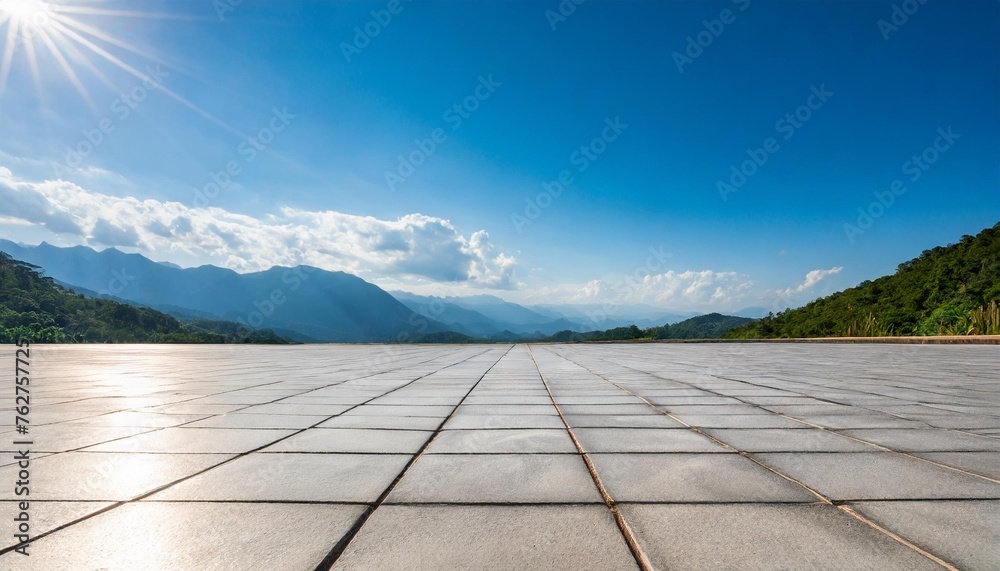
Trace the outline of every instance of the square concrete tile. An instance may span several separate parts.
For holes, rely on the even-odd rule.
[[[240,458],[149,497],[151,501],[287,501],[341,502],[374,502],[399,474],[411,457],[407,455],[320,454],[269,454],[255,453]]]
[[[440,433],[426,450],[424,454],[477,454],[500,453],[565,453],[576,454],[577,450],[565,429],[514,429],[492,430],[451,430]]]
[[[174,427],[147,433],[90,447],[84,450],[91,452],[131,452],[154,453],[244,453],[266,445],[295,432],[291,430],[266,430]]]
[[[330,419],[319,425],[320,428],[353,428],[434,431],[442,424],[443,419],[435,417],[380,416],[339,416]]]
[[[120,426],[115,427],[105,426],[73,426],[67,423],[32,427],[29,436],[29,440],[33,441],[32,450],[39,453],[48,452],[63,452],[125,438],[149,432],[157,429],[151,428]],[[8,453],[17,450],[18,446],[13,444],[15,438],[5,439],[0,444],[0,452]]]
[[[400,391],[385,396],[376,398],[369,403],[371,405],[419,405],[424,406],[428,405],[447,406],[454,409],[461,401],[461,396],[456,395],[452,397],[444,396],[429,396],[407,395]]]
[[[612,415],[658,415],[660,413],[650,406],[645,404],[612,404],[608,405],[559,405],[564,415],[588,415],[592,414],[597,415],[605,414]]]
[[[730,454],[594,454],[590,456],[605,487],[613,499],[618,502],[749,502],[771,501],[786,502],[812,502],[818,499],[800,487],[764,469],[747,459],[734,453]]]
[[[284,403],[278,402],[246,407],[242,408],[235,413],[240,414],[275,415],[320,416],[328,417],[343,413],[352,407],[350,405],[336,404],[306,404]]]
[[[565,415],[566,420],[572,428],[598,427],[637,428],[684,428],[683,424],[665,415]]]
[[[140,454],[68,452],[35,459],[31,461],[30,494],[32,500],[62,500],[117,501],[132,499],[167,484],[192,475],[233,457],[232,455],[210,454]],[[14,482],[19,469],[15,464],[0,468],[0,481]],[[0,500],[16,500],[13,486],[0,488]]]
[[[102,502],[74,501],[70,502],[48,501],[29,501],[28,508],[28,514],[30,529],[30,535],[34,537],[93,513],[113,504],[113,502]],[[19,540],[13,537],[14,533],[14,518],[19,517],[22,512],[20,508],[20,501],[0,501],[0,521],[10,525],[10,533],[0,535],[0,549],[19,544]],[[29,554],[35,549],[29,548]]]
[[[916,459],[889,452],[868,453],[767,453],[754,455],[763,463],[802,482],[827,497],[836,500],[922,499],[1000,498],[1000,484],[939,467]]]
[[[867,452],[878,451],[875,447],[840,436],[838,433],[816,429],[797,430],[783,429],[704,429],[707,433],[740,450],[747,452]]]
[[[551,400],[547,394],[532,396],[524,394],[496,395],[489,396],[478,389],[465,399],[463,405],[486,405],[491,404],[514,405],[546,405],[551,406]]]
[[[798,419],[829,429],[854,429],[877,428],[928,428],[925,423],[885,415],[841,414],[839,415],[813,416],[797,416]]]
[[[665,429],[635,428],[578,428],[573,431],[587,453],[632,452],[690,452],[721,453],[730,451],[708,438],[691,430],[670,428]]]
[[[444,426],[443,430],[526,428],[534,428],[565,429],[564,423],[558,416],[542,415],[503,415],[475,416],[468,415],[464,416],[453,416]]]
[[[464,404],[456,409],[455,416],[489,416],[496,415],[500,416],[505,415],[558,415],[555,407],[551,403],[539,405],[523,405],[519,404],[513,405],[484,405]]]
[[[179,403],[173,404],[146,408],[139,411],[145,413],[157,413],[171,415],[199,415],[204,416],[218,414],[224,414],[243,409],[248,405],[220,404],[201,404]]]
[[[773,405],[765,407],[769,410],[776,413],[794,417],[840,415],[842,414],[855,415],[862,411],[852,406],[847,405],[828,403],[818,403],[820,404],[798,405]]]
[[[265,414],[252,414],[232,413],[234,414],[218,415],[187,424],[185,428],[216,428],[255,429],[302,429],[307,428],[326,419],[326,416],[271,415]]]
[[[978,435],[949,430],[928,428],[928,429],[843,430],[842,433],[895,450],[902,451],[938,452],[959,451],[977,452],[982,451],[1000,451],[1000,440]]]
[[[314,568],[360,511],[296,515],[304,504],[360,510],[386,492],[414,456],[401,440],[430,436],[474,386],[463,413],[452,419],[398,485],[412,500],[382,505],[356,538],[357,564],[399,567],[629,568],[632,564],[609,515],[580,456],[574,453],[540,376],[593,449],[678,450],[648,436],[696,434],[628,394],[633,390],[724,439],[745,444],[753,455],[839,500],[863,499],[854,508],[963,569],[995,568],[996,459],[992,442],[1000,435],[1000,354],[994,346],[763,344],[682,344],[532,345],[405,346],[327,345],[284,347],[230,346],[45,346],[38,356],[32,396],[32,425],[52,424],[48,441],[64,449],[76,439],[105,446],[116,428],[157,429],[154,446],[142,448],[146,435],[126,436],[130,450],[155,449],[165,454],[74,452],[47,455],[36,447],[32,463],[32,500],[39,529],[87,516],[91,508],[148,494],[153,510],[134,525],[125,504],[54,533],[35,544],[51,558],[16,559],[17,568],[62,569]],[[917,568],[918,563],[871,538],[872,528],[832,506],[819,506],[812,494],[737,453],[648,452],[591,454],[603,481],[622,509],[674,510],[665,515],[625,514],[651,555],[679,568]],[[911,448],[930,461],[895,453],[847,451],[863,445],[831,433],[843,430]],[[279,447],[287,450],[237,457],[208,451],[262,449],[322,420],[323,426]],[[827,427],[829,433],[740,402],[771,407]],[[0,415],[0,436],[12,440],[12,417]],[[409,453],[329,453],[325,450],[409,450]],[[15,481],[11,464],[0,468],[0,481]],[[217,521],[228,528],[218,531],[204,522]],[[311,452],[294,452],[304,442]]]
[[[588,404],[608,405],[609,404],[645,404],[640,398],[629,395],[623,393],[619,395],[585,396],[564,396],[554,395],[555,400],[559,405]]]
[[[1000,481],[1000,452],[914,452],[915,456],[991,478]]]
[[[900,535],[962,569],[1000,569],[1000,501],[905,501],[901,502],[865,502],[853,503],[849,506],[889,530]]]
[[[416,454],[425,443],[429,440],[433,433],[428,431],[383,430],[369,429],[344,429],[317,428],[304,431],[266,448],[261,452],[329,452],[352,453],[389,453]]]
[[[636,535],[640,546],[655,568],[715,571],[721,569],[868,569],[890,570],[941,569],[935,563],[833,506],[818,504],[795,505],[729,504],[725,505],[623,505],[619,508]]]
[[[608,509],[603,506],[399,506],[383,505],[371,517],[340,558],[334,568],[347,570],[422,569],[600,569],[617,570],[638,568]]]
[[[438,405],[416,406],[382,405],[367,404],[353,409],[345,413],[344,416],[399,416],[432,417],[442,419],[451,414],[455,407]]]
[[[680,420],[693,426],[704,428],[756,428],[805,429],[810,427],[800,422],[774,415],[698,415],[683,414],[675,416]]]
[[[755,406],[743,404],[729,405],[680,405],[660,406],[659,408],[663,409],[675,415],[693,415],[695,416],[708,415],[773,415],[768,411]]]
[[[390,503],[446,503],[450,502],[513,503],[550,503],[557,502],[602,503],[602,499],[581,457],[574,455],[561,455],[519,454],[515,455],[422,455],[411,467],[386,500]]]
[[[809,397],[799,396],[744,396],[740,395],[740,400],[744,402],[761,406],[774,405],[788,405],[811,404],[816,404],[820,401]]]
[[[274,504],[152,503],[140,502],[119,507],[31,543],[29,558],[13,552],[0,556],[0,567],[8,569],[116,569],[188,569],[211,570],[245,569],[292,570],[313,569],[351,527],[365,508],[361,506]]]
[[[745,404],[740,400],[726,396],[657,396],[649,396],[647,399],[655,405],[662,405],[666,407],[673,406],[698,405],[736,405]]]
[[[122,411],[59,424],[53,426],[81,426],[85,425],[117,427],[164,428],[197,421],[210,416],[206,414],[183,415],[173,414],[146,413],[130,411]]]
[[[921,422],[932,427],[953,429],[970,430],[979,430],[1000,429],[1000,417],[990,416],[975,416],[967,414],[939,415],[935,414],[917,415],[911,414],[906,416],[907,419]]]

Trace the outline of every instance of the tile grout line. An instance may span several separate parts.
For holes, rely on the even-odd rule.
[[[436,436],[441,433],[444,426],[452,417],[465,400],[499,362],[514,348],[512,344],[480,377],[454,407],[449,415],[443,419],[437,428],[404,466],[400,472],[379,496],[373,504],[359,516],[347,533],[343,535],[330,551],[319,563],[315,568],[315,571],[328,571],[333,567],[346,550],[349,545],[374,513],[380,507],[413,465],[424,453]],[[492,347],[474,356],[478,357],[491,351]],[[473,358],[471,357],[463,362]]]
[[[960,571],[958,567],[926,550],[897,534],[887,529],[840,502],[827,497],[804,483],[773,468],[763,463],[749,453],[741,450],[705,432],[698,427],[691,425],[654,404],[644,397],[626,388],[622,387],[610,379],[571,359],[555,352],[550,352],[555,355],[579,366],[590,373],[604,380],[619,389],[639,399],[659,413],[668,417],[680,423],[689,429],[733,451],[768,471],[792,483],[796,484],[818,498],[822,504],[831,506],[851,516],[875,530],[918,553],[950,571]],[[614,364],[660,378],[656,375],[616,363]]]
[[[745,401],[738,395],[729,395],[708,389],[700,388],[698,389],[717,396],[735,399],[746,405],[765,411],[769,414],[790,420],[831,434],[873,447],[879,450],[897,454],[934,465],[939,467],[996,483],[1000,483],[1000,480],[917,456],[912,454],[854,436],[842,433],[841,430],[856,430],[854,429],[831,429],[785,413],[769,410],[766,406]],[[861,409],[887,415],[904,420],[910,420],[891,413],[884,412],[858,405],[846,405],[825,399],[814,397],[795,391],[790,391],[804,397],[812,398],[841,406],[856,406]],[[718,379],[746,384],[751,386],[774,389],[772,387],[738,379],[734,379],[717,375],[709,375]],[[697,386],[684,382],[665,378],[650,372],[643,371],[626,365],[619,365],[653,377],[673,382],[677,382],[694,387]],[[936,429],[968,434],[962,431],[950,429],[942,429],[928,424],[928,429],[915,429],[920,430]],[[890,428],[886,430],[897,430]]]
[[[130,503],[138,502],[161,491],[234,461],[264,449],[317,426],[320,424],[397,390],[401,389],[436,372],[467,361],[486,353],[491,349],[486,350],[421,376],[398,387],[353,406],[344,411],[330,416],[312,426],[297,430],[283,437],[243,453],[239,453],[219,463],[160,486],[136,496],[125,500],[112,500],[112,504],[94,512],[85,515],[30,538],[27,543],[32,543],[57,532]],[[0,555],[13,551],[19,545],[13,545],[6,548],[0,549]],[[405,367],[379,372],[361,378],[398,370]],[[421,363],[429,362],[435,359],[430,359]],[[457,351],[450,356],[461,352]]]
[[[130,412],[140,414],[159,414],[168,415],[173,413],[165,413],[150,411],[142,411],[144,409],[183,404],[198,404],[191,402],[211,397],[283,383],[283,380],[269,382],[229,389],[193,397],[160,405],[125,408],[69,421],[43,424],[38,426],[57,426],[87,420],[95,419],[114,414],[125,412]],[[314,391],[332,387],[378,375],[405,369],[410,366],[404,366],[377,372],[357,377],[334,382],[268,401],[245,405],[225,413],[207,414],[204,418],[185,422],[174,426],[181,426],[214,417],[235,413],[250,408],[267,404],[276,404],[283,400],[300,396]],[[54,404],[69,404],[102,397],[89,397],[85,399]],[[441,357],[430,358],[411,366],[418,366],[433,361]],[[449,356],[462,352],[457,350],[445,356]],[[343,372],[350,369],[338,369],[333,372]],[[167,426],[164,427],[154,427],[154,430],[171,427]]]
[[[999,483],[1000,481],[984,476],[915,456],[905,452],[849,435],[841,434],[840,430],[863,430],[858,428],[832,429],[783,413],[770,410],[766,406],[780,406],[778,405],[762,405],[745,401],[738,395],[727,395],[706,389],[701,389],[714,394],[738,400],[744,404],[756,407],[776,415],[865,444],[925,461],[939,466]],[[977,437],[990,438],[983,435],[974,433],[967,430],[935,426],[923,421],[917,421],[898,414],[871,408],[863,405],[848,405],[825,398],[810,396],[797,390],[791,390],[791,392],[800,396],[839,406],[847,406],[854,407],[877,414],[883,414],[898,419],[910,422],[917,422],[929,428],[885,428],[885,430],[940,430]],[[757,387],[775,389],[773,387],[739,379],[735,379],[718,375],[709,375],[715,378],[727,381],[742,383]],[[646,373],[658,378],[663,378],[651,373]]]
[[[566,429],[568,434],[586,465],[587,469],[603,500],[610,512],[638,567],[643,571],[650,571],[654,568],[648,557],[643,551],[632,529],[616,506],[615,501],[607,491],[592,461],[577,438],[556,401],[535,359],[529,343],[527,347],[528,353],[546,391]]]
[[[616,363],[616,365],[634,370],[652,377],[672,382],[677,382],[720,397],[731,398],[744,404],[764,411],[768,414],[787,419],[844,438],[867,445],[882,451],[897,454],[953,471],[992,482],[1000,484],[1000,480],[960,468],[940,463],[930,459],[920,457],[905,451],[899,450],[854,436],[842,433],[841,430],[858,430],[856,429],[831,429],[785,413],[770,410],[766,407],[778,405],[762,405],[745,401],[738,395],[730,395],[709,389],[698,387],[689,383],[666,378],[656,374],[638,369],[627,365]],[[909,421],[906,417],[860,405],[846,405],[824,398],[814,397],[796,390],[789,390],[797,395],[841,406],[851,406],[875,413],[882,414]],[[774,389],[770,386],[739,379],[735,379],[718,375],[708,375],[717,379],[745,384],[756,387]],[[987,438],[989,437],[961,430],[937,427],[920,421],[915,421],[927,425],[927,429],[920,428],[914,430],[942,430]],[[963,451],[937,451],[941,452],[965,452]],[[885,430],[898,430],[893,427]],[[970,449],[968,452],[977,452]],[[660,405],[651,405],[655,407]]]
[[[80,446],[76,448],[54,452],[51,454],[58,454],[70,452],[96,452],[86,450],[89,448],[105,444],[138,436],[146,435],[164,430],[168,428],[179,428],[218,416],[223,416],[241,411],[252,407],[278,403],[283,400],[304,395],[314,391],[341,385],[345,383],[403,369],[404,367],[395,368],[375,373],[320,386],[287,396],[264,402],[242,406],[226,413],[218,414],[211,414],[207,415],[203,418],[188,421],[175,425],[168,426],[148,427],[149,429],[144,431],[119,437],[112,438],[101,442]],[[280,380],[275,381],[231,389],[205,395],[198,396],[158,406],[171,406],[177,404],[189,403],[193,401],[240,391],[268,386],[285,382]],[[87,420],[124,412],[128,413],[145,414],[163,414],[165,413],[145,412],[139,409],[151,407],[135,407],[133,408],[122,409],[84,418],[78,420]],[[76,421],[68,421],[64,422],[50,423],[42,426],[58,426],[68,424]],[[434,360],[436,358],[432,358],[416,364],[420,365]],[[277,430],[298,430],[293,428],[287,428],[285,429],[274,429]],[[333,417],[324,419],[320,422],[325,422]],[[342,414],[351,409],[348,409],[336,415]],[[148,428],[139,426],[134,428]],[[456,350],[453,354],[461,352]],[[345,369],[339,369],[338,373]],[[215,428],[213,427],[203,427],[206,428]],[[0,554],[4,553],[0,550]],[[355,407],[360,405],[353,405]]]
[[[763,405],[745,401],[738,397],[741,395],[730,395],[705,388],[683,381],[667,378],[654,373],[635,368],[624,364],[612,362],[602,358],[598,357],[598,359],[612,363],[617,366],[629,369],[648,376],[670,382],[680,383],[719,397],[731,398],[751,407],[764,411],[769,415],[781,417],[831,434],[867,445],[882,451],[893,453],[949,470],[957,472],[994,483],[1000,483],[1000,480],[952,466],[941,463],[906,452],[872,442],[853,436],[839,432],[846,429],[832,429],[783,413],[770,410]],[[775,388],[767,385],[763,385],[743,380],[724,377],[717,375],[708,375],[715,378],[732,382],[736,382],[752,386],[771,389]],[[578,363],[564,356],[560,353],[550,351],[550,352],[578,365],[596,375],[593,371]],[[857,406],[860,408],[896,417],[904,420],[908,419],[873,409],[869,409],[862,406]],[[836,404],[846,406],[827,399],[816,399],[823,400],[832,404]],[[637,395],[626,389],[619,387],[638,397],[645,401],[646,399]],[[670,415],[667,415],[687,426],[688,424]],[[815,398],[803,393],[797,393],[801,396],[811,398]],[[940,429],[956,432],[965,433],[962,431],[951,429]],[[647,401],[650,406],[656,407],[665,405],[655,405]],[[936,429],[939,427],[928,426],[932,429]],[[873,452],[859,452],[862,453],[875,453]],[[603,378],[607,379],[602,375],[597,375]],[[798,391],[788,391],[793,393]]]

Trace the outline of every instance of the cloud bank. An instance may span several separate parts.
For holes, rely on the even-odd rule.
[[[475,288],[508,289],[515,287],[516,258],[497,250],[484,229],[465,236],[449,220],[413,213],[391,221],[330,211],[310,211],[286,207],[260,218],[234,213],[217,207],[195,208],[181,203],[113,196],[88,190],[64,180],[29,182],[15,179],[10,170],[0,166],[0,218],[39,225],[74,242],[91,246],[131,248],[153,256],[181,252],[242,272],[262,270],[277,265],[291,266],[302,264],[352,273],[364,278],[389,277],[465,284]]]
[[[659,251],[632,275],[528,288],[516,280],[517,259],[495,247],[485,229],[463,234],[449,220],[413,212],[392,221],[331,211],[313,211],[285,206],[259,218],[214,207],[196,207],[180,203],[103,194],[64,180],[33,182],[17,179],[10,170],[0,165],[0,223],[39,226],[59,235],[64,243],[132,250],[162,261],[199,260],[243,272],[303,264],[351,273],[389,288],[439,295],[467,295],[488,290],[512,290],[507,297],[521,303],[603,304],[612,315],[618,306],[641,304],[681,311],[734,311],[753,304],[778,311],[808,298],[818,284],[843,270],[842,266],[809,271],[802,282],[786,288],[760,290],[747,274],[709,269],[664,271],[662,263],[670,256]]]
[[[670,309],[687,310],[697,310],[724,307],[735,307],[746,300],[754,284],[746,275],[735,272],[721,272],[706,270],[669,271],[653,274],[647,272],[638,276],[625,276],[620,279],[592,280],[584,284],[571,284],[542,288],[532,297],[532,301],[552,303],[607,304],[609,313],[614,311],[615,305],[646,304]]]

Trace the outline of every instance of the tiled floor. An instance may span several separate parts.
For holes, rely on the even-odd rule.
[[[1000,569],[1000,346],[784,344],[643,344],[639,345],[210,347],[206,346],[64,346],[35,348],[31,368],[30,557],[14,553],[17,467],[12,387],[0,401],[0,564],[2,569],[610,569],[877,569]],[[0,359],[13,368],[14,352],[6,346]]]

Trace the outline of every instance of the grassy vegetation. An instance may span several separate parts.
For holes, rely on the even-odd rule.
[[[195,324],[182,323],[173,317],[153,310],[108,300],[92,299],[63,288],[54,283],[52,279],[41,275],[38,267],[12,258],[0,251],[0,343],[10,343],[22,338],[41,343],[68,343],[83,342],[106,343],[285,343],[289,341],[268,330],[247,330],[235,323],[215,321],[201,321]]]
[[[1000,223],[973,236],[965,236],[956,244],[924,251],[919,257],[899,265],[895,274],[859,284],[855,287],[812,302],[801,308],[785,311],[729,331],[723,337],[733,339],[821,337],[838,336],[943,335],[1000,334]]]

